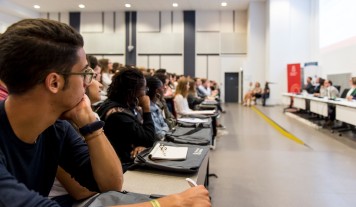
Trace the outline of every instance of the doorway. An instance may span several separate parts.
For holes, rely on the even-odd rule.
[[[239,73],[225,73],[225,102],[236,103],[238,102],[239,92]]]

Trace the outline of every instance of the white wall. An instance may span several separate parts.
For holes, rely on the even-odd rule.
[[[327,19],[321,19],[318,21],[323,21],[324,25],[324,31],[330,31],[327,35],[336,35],[337,33],[332,30],[336,27],[342,27],[336,31],[342,32],[345,29],[351,30],[338,35],[336,38],[342,42],[332,42],[335,43],[325,48],[321,48],[320,53],[320,61],[319,63],[322,73],[323,78],[328,76],[326,75],[333,74],[352,73],[353,76],[356,76],[356,59],[353,54],[356,54],[356,36],[352,36],[356,33],[355,32],[354,22],[356,21],[354,13],[355,13],[356,5],[354,1],[347,0],[342,5],[337,1],[330,1],[325,3],[330,3],[331,8],[323,12],[331,13],[334,15],[330,16],[326,16]],[[341,41],[340,37],[345,35],[349,35],[349,37]],[[329,26],[328,23],[331,19],[333,21]],[[321,9],[324,8],[320,5]],[[325,34],[319,34],[324,36]],[[315,6],[319,6],[318,4]]]
[[[12,24],[22,19],[22,18],[17,17],[2,13],[0,13],[0,33],[1,33],[5,32],[6,28],[10,26]]]
[[[12,24],[22,19],[27,18],[37,18],[40,16],[39,13],[26,9],[16,4],[9,1],[0,1],[0,33],[3,33],[6,29],[8,27]]]
[[[248,34],[247,45],[247,51],[248,49],[246,64],[242,67],[244,72],[243,82],[244,94],[248,89],[249,82],[255,82],[257,81],[263,84],[266,80],[265,76],[266,66],[266,39],[265,35],[266,31],[266,21],[265,16],[266,6],[264,2],[251,2],[249,6],[248,13],[248,23],[247,30]]]
[[[183,47],[184,43],[183,36],[184,36],[183,29],[184,28],[183,21],[183,12],[175,11],[141,11],[137,13],[137,65],[149,68],[165,68],[169,72],[179,74],[183,74]]]
[[[267,57],[267,65],[265,77],[267,81],[275,82],[275,84],[270,85],[271,91],[270,103],[272,104],[281,103],[281,94],[287,90],[287,64],[292,63],[303,63],[310,60],[314,56],[312,46],[310,43],[311,36],[310,36],[313,24],[312,13],[312,3],[308,0],[269,0],[267,3],[268,14],[267,49],[266,55]]]
[[[241,76],[241,68],[245,68],[246,62],[246,58],[247,60],[246,54],[242,54],[240,55],[221,55],[220,60],[220,67],[221,65],[220,71],[221,83],[220,81],[221,95],[221,100],[225,100],[225,73],[239,73],[240,82],[239,89],[240,89],[239,94],[243,93],[241,89],[242,89],[241,84],[242,83]],[[239,95],[239,102],[243,101],[240,99],[241,95]]]

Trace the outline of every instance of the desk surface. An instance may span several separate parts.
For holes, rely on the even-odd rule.
[[[142,169],[137,169],[133,171],[127,171],[124,175],[124,179],[123,190],[131,192],[141,193],[146,194],[151,194],[166,195],[178,193],[190,188],[185,178],[190,178],[195,181],[199,184],[203,185],[205,181],[207,171],[209,156],[209,151],[197,173],[190,174],[180,173],[176,173],[156,170]]]
[[[331,100],[327,98],[323,98],[315,97],[312,95],[303,95],[301,94],[299,95],[291,93],[284,93],[281,95],[285,96],[294,97],[298,98],[311,100],[321,102],[337,105],[340,105],[349,107],[356,108],[356,102],[355,100],[349,101],[343,98],[336,98],[336,100]]]

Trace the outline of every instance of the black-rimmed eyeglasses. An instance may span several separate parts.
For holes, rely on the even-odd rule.
[[[79,75],[83,76],[83,80],[86,85],[90,85],[93,79],[93,77],[95,74],[94,70],[91,68],[86,68],[86,69],[82,71],[84,72],[76,72],[62,73],[62,75]]]

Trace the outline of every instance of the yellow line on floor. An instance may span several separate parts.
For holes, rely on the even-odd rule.
[[[264,114],[258,109],[256,107],[252,106],[251,109],[254,111],[266,121],[273,127],[283,135],[288,138],[300,144],[305,145],[306,145],[303,141],[298,138],[284,129],[279,125],[271,119]]]

